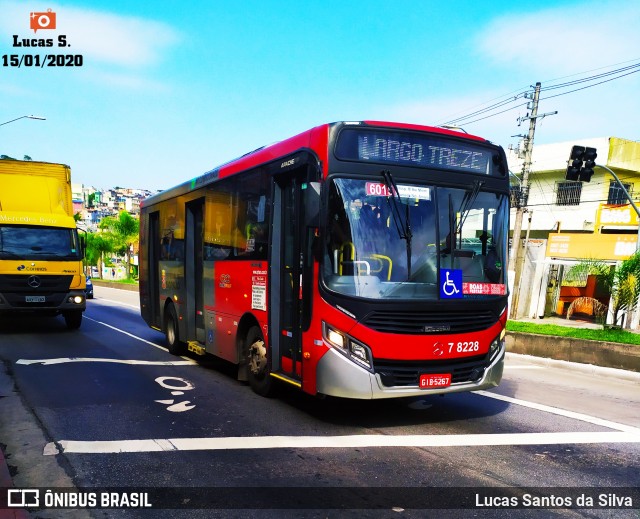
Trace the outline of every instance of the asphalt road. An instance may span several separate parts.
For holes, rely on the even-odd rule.
[[[5,362],[0,384],[0,436],[18,488],[74,486],[83,490],[114,488],[149,492],[154,509],[36,510],[33,517],[505,517],[505,513],[517,517],[637,517],[640,504],[640,384],[637,378],[625,378],[616,370],[575,371],[564,365],[543,365],[521,356],[508,356],[503,384],[494,391],[376,402],[313,398],[284,387],[277,399],[262,399],[235,378],[234,368],[221,362],[174,357],[166,351],[162,334],[148,328],[139,316],[136,293],[96,287],[80,331],[67,331],[61,317],[4,319],[0,322],[0,359]],[[577,507],[580,495],[595,500],[592,507]],[[174,506],[179,510],[159,510],[158,506]],[[541,504],[536,498],[554,494]]]

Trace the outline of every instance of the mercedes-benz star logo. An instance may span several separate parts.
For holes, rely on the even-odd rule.
[[[27,283],[30,287],[34,288],[38,288],[41,284],[40,278],[37,276],[33,275],[28,278]]]

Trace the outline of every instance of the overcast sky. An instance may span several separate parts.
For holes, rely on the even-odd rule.
[[[0,154],[70,164],[74,181],[101,188],[117,186],[152,189],[167,189],[244,153],[329,121],[374,119],[438,125],[518,95],[539,81],[543,88],[640,64],[640,4],[637,0],[604,2],[542,1],[527,4],[510,2],[384,0],[354,1],[206,1],[147,3],[124,1],[47,2],[0,0],[0,123],[28,114],[46,117],[46,121],[23,119],[0,127]],[[543,91],[539,113],[558,112],[539,121],[534,141],[539,144],[607,135],[640,141],[640,72],[567,94],[571,88]],[[518,118],[527,115],[526,100],[520,98],[504,108],[516,108],[463,127],[506,147],[528,130],[528,121],[518,127]],[[5,67],[4,56],[55,55],[82,56],[82,67],[25,67]],[[56,29],[30,29],[30,12],[55,12]],[[19,43],[33,38],[53,41],[49,48],[14,47],[14,35]],[[58,47],[59,36],[65,36],[68,46]]]

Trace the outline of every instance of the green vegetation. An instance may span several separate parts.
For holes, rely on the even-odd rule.
[[[95,284],[103,283],[103,285],[111,285],[115,284],[126,285],[133,285],[138,286],[138,280],[133,278],[126,278],[113,280],[109,279],[104,280],[96,278],[94,280]]]
[[[130,262],[130,257],[132,249],[138,241],[139,225],[139,220],[133,217],[127,211],[121,211],[117,217],[107,217],[103,218],[99,226],[100,231],[97,233],[87,233],[87,264],[93,266],[98,266],[99,272],[102,272],[102,267],[103,263],[108,266],[108,262],[105,258],[106,254],[114,253],[119,256],[124,257],[124,263],[127,267],[127,279],[131,279]]]
[[[507,331],[567,337],[605,342],[610,342],[640,345],[640,334],[638,334],[619,329],[597,329],[575,328],[567,326],[563,326],[547,324],[539,324],[517,321],[508,321],[506,327]]]
[[[614,266],[609,265],[602,261],[591,259],[584,259],[570,269],[567,273],[565,284],[571,285],[574,280],[585,279],[588,274],[596,275],[603,283],[611,297],[614,320],[615,325],[624,325],[624,317],[626,313],[635,309],[640,293],[640,252],[636,252],[627,259]]]

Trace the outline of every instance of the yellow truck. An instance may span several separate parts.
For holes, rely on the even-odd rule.
[[[69,329],[79,329],[86,306],[86,278],[83,271],[84,248],[80,241],[73,214],[70,167],[62,164],[2,159],[0,163],[0,314],[23,312],[33,312],[52,315],[62,314]]]

